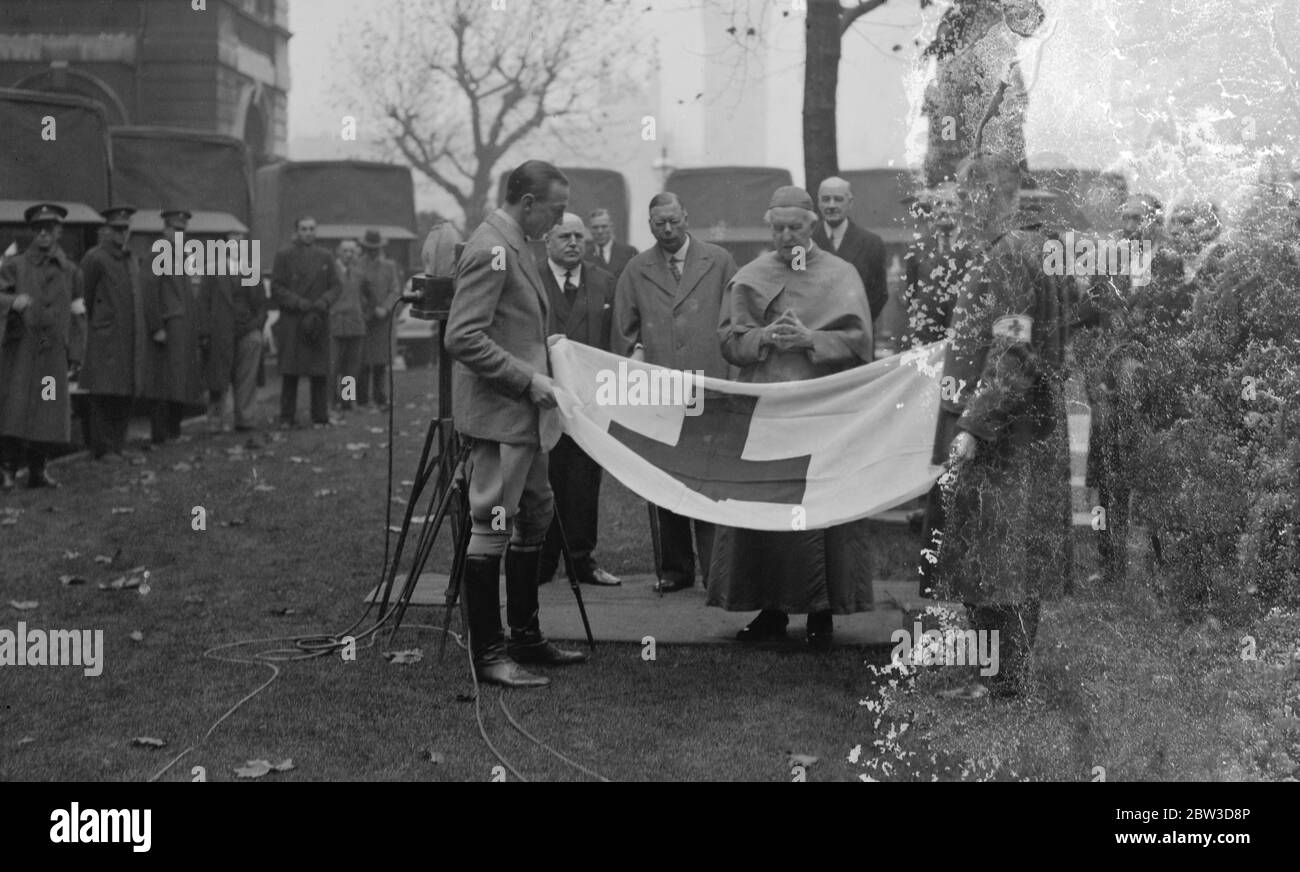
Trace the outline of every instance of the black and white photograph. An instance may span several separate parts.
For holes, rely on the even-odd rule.
[[[1297,781],[1300,764],[1300,4],[1293,0],[0,0],[0,781],[56,784],[186,782],[1155,782],[1157,803],[1102,785],[1079,788],[1097,844],[1250,845],[1262,812],[1232,793],[1190,809],[1171,784]],[[136,811],[56,792],[25,839],[47,846],[113,842],[143,853],[167,830],[146,789],[126,794]]]

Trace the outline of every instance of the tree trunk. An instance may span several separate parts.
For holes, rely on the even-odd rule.
[[[839,173],[837,149],[836,104],[839,65],[841,54],[841,8],[838,0],[807,0],[806,27],[806,60],[803,114],[803,135],[805,187],[814,197],[821,180]]]

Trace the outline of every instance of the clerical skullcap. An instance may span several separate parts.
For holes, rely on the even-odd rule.
[[[783,207],[797,207],[811,211],[815,211],[813,200],[805,189],[795,186],[783,186],[774,191],[769,204],[769,209]]]

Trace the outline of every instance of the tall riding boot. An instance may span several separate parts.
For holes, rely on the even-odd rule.
[[[512,633],[508,648],[509,656],[519,663],[540,663],[552,665],[566,665],[586,661],[588,653],[563,650],[544,639],[539,627],[538,583],[541,554],[539,547],[527,550],[517,548],[512,544],[507,549],[505,563],[507,602],[507,618]]]
[[[462,589],[468,615],[469,642],[473,657],[475,673],[479,681],[511,687],[537,687],[549,685],[548,678],[533,675],[520,668],[507,654],[503,629],[500,618],[499,575],[500,560],[499,556],[473,555],[466,559]]]

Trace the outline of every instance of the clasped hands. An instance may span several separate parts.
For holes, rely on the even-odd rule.
[[[779,318],[761,329],[761,344],[772,346],[783,352],[793,350],[806,350],[814,348],[813,331],[802,323],[792,309],[786,309]]]

